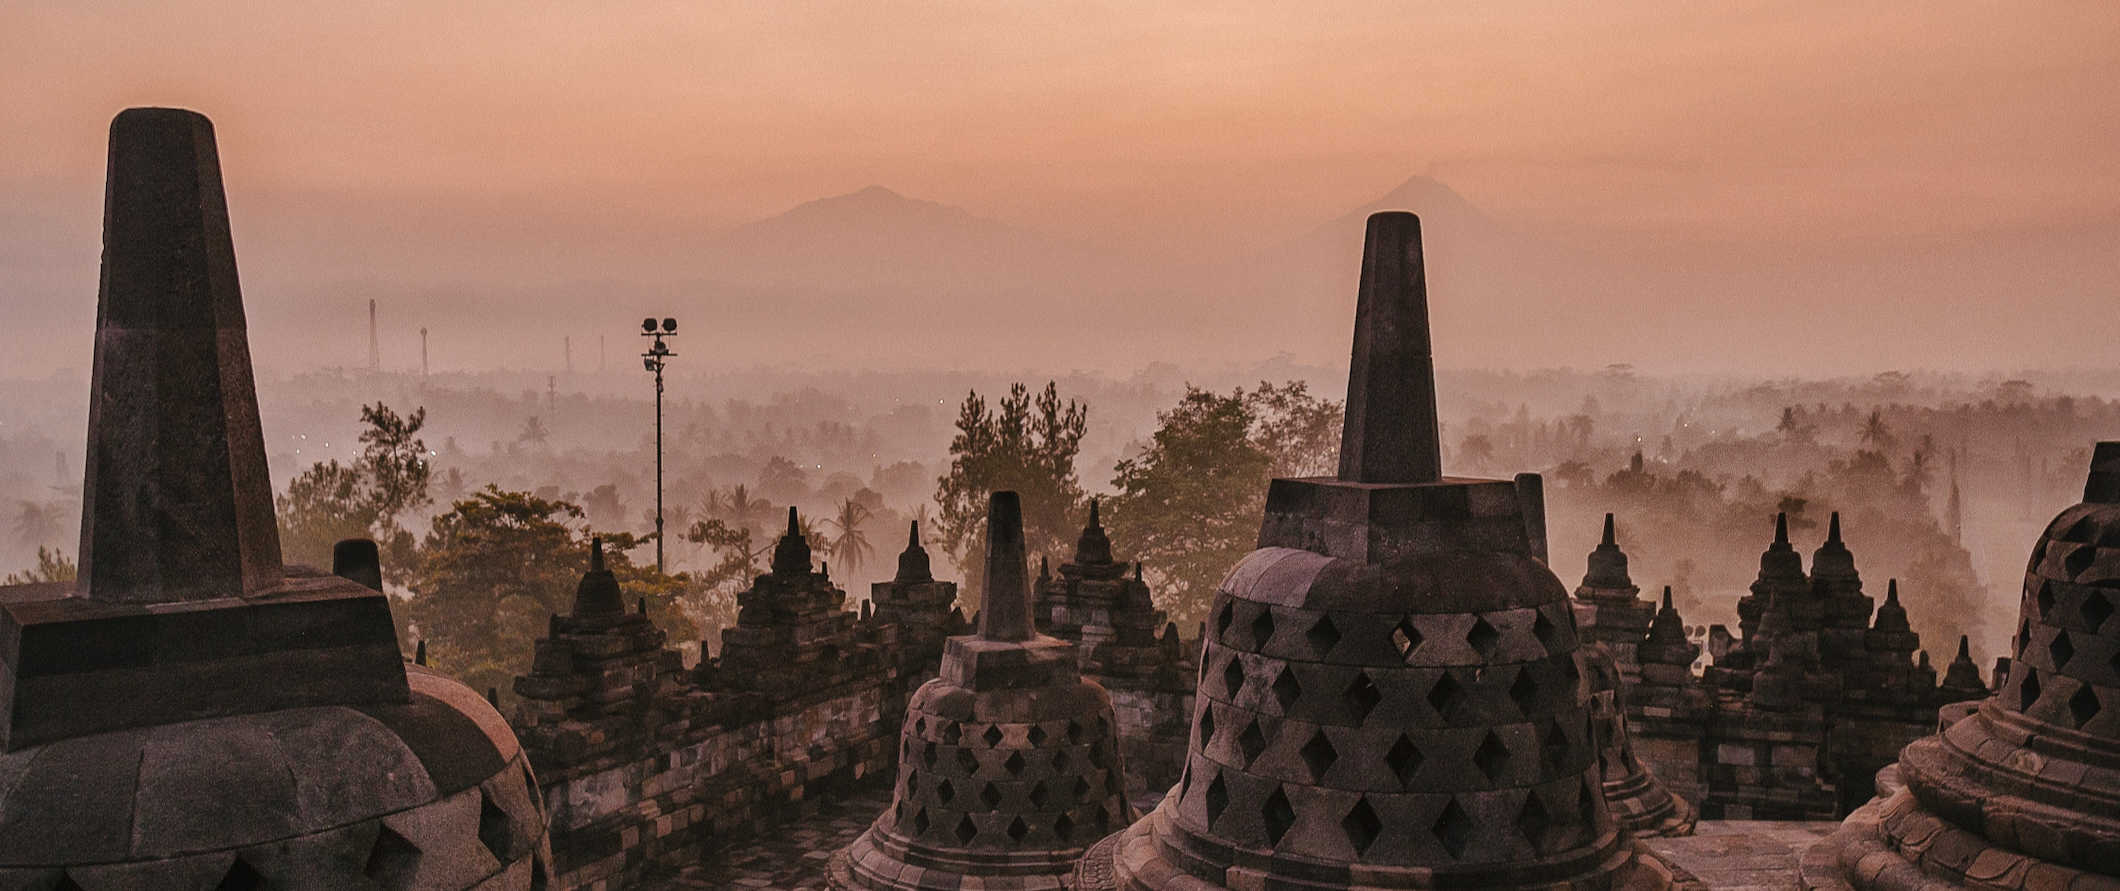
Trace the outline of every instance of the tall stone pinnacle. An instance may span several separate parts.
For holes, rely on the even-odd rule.
[[[1787,518],[1785,512],[1778,512],[1776,518],[1776,530],[1773,545],[1789,545]]]
[[[984,601],[979,614],[979,637],[994,641],[1025,641],[1033,636],[1031,587],[1029,581],[1020,500],[1015,491],[995,491],[990,496],[987,530],[988,549],[984,580]]]
[[[1828,536],[1826,542],[1830,544],[1842,544],[1840,516],[1838,511],[1833,511],[1830,516]]]
[[[791,505],[788,509],[788,524],[786,532],[776,545],[771,567],[775,574],[798,574],[811,572],[811,549],[800,529],[796,508]]]
[[[920,582],[931,581],[933,577],[930,557],[920,542],[918,520],[913,520],[910,524],[907,548],[899,556],[895,580],[902,582]]]
[[[1338,476],[1343,481],[1365,483],[1423,483],[1441,479],[1439,435],[1422,245],[1418,218],[1409,212],[1383,212],[1369,216],[1362,264]]]
[[[622,592],[614,574],[606,568],[601,537],[593,537],[590,558],[590,566],[579,582],[570,615],[577,619],[593,616],[609,616],[622,615],[625,611]]]
[[[212,126],[205,116],[181,109],[135,108],[119,113],[110,126],[102,266],[90,404],[78,584],[85,597],[104,601],[158,602],[213,599],[258,593],[279,584],[283,571],[227,210]]]
[[[1077,565],[1100,565],[1113,563],[1111,542],[1104,528],[1101,524],[1098,499],[1091,498],[1089,519],[1078,540],[1074,561]]]
[[[1602,538],[1600,544],[1602,546],[1616,546],[1615,524],[1614,513],[1607,512],[1604,517]]]

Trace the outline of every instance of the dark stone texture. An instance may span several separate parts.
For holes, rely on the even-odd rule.
[[[1367,222],[1338,477],[1354,483],[1413,483],[1434,481],[1441,477],[1432,350],[1429,333],[1425,269],[1419,220],[1412,212],[1374,213]]]
[[[244,318],[212,126],[201,114],[175,109],[128,109],[112,122],[105,214],[105,247],[92,382],[80,557],[80,585],[86,596],[104,601],[139,602],[215,599],[261,592],[279,583],[281,556],[256,404]]]
[[[979,614],[979,637],[994,641],[1025,641],[1033,637],[1032,596],[1027,566],[1019,496],[1013,491],[991,492],[987,525],[987,554],[985,572],[985,598]]]
[[[379,592],[383,590],[379,549],[372,539],[346,539],[334,544],[332,574]]]

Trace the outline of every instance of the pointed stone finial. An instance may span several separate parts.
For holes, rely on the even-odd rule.
[[[1073,562],[1078,565],[1107,565],[1113,562],[1111,543],[1107,534],[1101,524],[1098,499],[1091,498],[1089,519],[1079,538]]]
[[[1143,566],[1142,562],[1137,560],[1133,565],[1133,580],[1137,582],[1142,581]]]
[[[994,641],[1022,641],[1032,638],[1032,594],[1028,578],[1020,499],[1015,491],[997,491],[990,494],[987,528],[987,556],[984,581],[984,600],[977,619],[979,637]]]
[[[796,508],[791,505],[788,509],[788,529],[776,545],[771,568],[775,575],[804,574],[811,572],[811,548],[800,530]]]
[[[2098,442],[2094,447],[2090,470],[2085,486],[2083,502],[2109,504],[2120,503],[2120,441]]]
[[[1663,587],[1661,608],[1667,610],[1674,609],[1672,586],[1667,585]]]
[[[382,590],[379,550],[377,544],[372,539],[343,539],[334,545],[332,574],[350,580],[376,591]]]
[[[423,639],[417,642],[414,660],[415,664],[423,667],[428,665],[428,650],[426,641]]]
[[[276,587],[283,577],[280,546],[255,394],[246,327],[213,128],[206,117],[184,109],[132,108],[118,114],[110,126],[102,266],[91,389],[77,586],[89,599],[142,603],[204,600],[254,594]]]
[[[829,564],[827,560],[820,563],[819,576],[822,578],[829,579]]]
[[[1441,479],[1439,435],[1423,255],[1419,219],[1409,212],[1382,212],[1368,218],[1358,297],[1338,475],[1341,481],[1368,483],[1423,483]]]
[[[1959,641],[1956,659],[1970,662],[1969,645],[1969,637],[1962,634]]]
[[[1038,577],[1041,582],[1049,580],[1050,576],[1048,561],[1045,555],[1041,554],[1040,561],[1040,565]]]
[[[1785,545],[1789,544],[1787,519],[1786,512],[1778,512],[1776,518],[1776,528],[1774,544],[1779,545]]]
[[[1895,577],[1888,580],[1888,586],[1886,604],[1895,607],[1901,606],[1899,602],[1897,580]]]
[[[1840,516],[1839,511],[1834,511],[1830,514],[1829,529],[1826,543],[1830,545],[1837,545],[1842,544]]]
[[[908,547],[899,556],[898,569],[894,580],[903,583],[919,583],[933,580],[929,555],[920,543],[918,520],[909,523]]]
[[[1601,546],[1609,546],[1616,547],[1615,518],[1613,513],[1608,512],[1604,516]]]
[[[591,538],[590,567],[579,582],[570,615],[575,618],[622,615],[624,611],[622,592],[614,574],[606,568],[601,540],[600,536]]]

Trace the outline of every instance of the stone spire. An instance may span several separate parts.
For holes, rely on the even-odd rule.
[[[1389,212],[1372,215],[1368,220],[1360,280],[1338,478],[1351,483],[1428,483],[1441,478],[1439,437],[1424,260],[1419,221],[1413,213]]]
[[[1618,823],[1637,836],[1691,836],[1698,815],[1692,805],[1669,790],[1636,756],[1628,728],[1627,685],[1623,684],[1610,649],[1600,644],[1584,644],[1581,655],[1590,680],[1591,716],[1595,730],[1604,795]]]
[[[622,592],[614,574],[606,568],[601,537],[593,537],[590,556],[590,567],[580,580],[570,613],[571,618],[580,619],[596,616],[613,616],[625,613]]]
[[[1619,590],[1629,591],[1629,597],[1640,590],[1629,577],[1627,556],[1616,543],[1614,514],[1606,513],[1604,519],[1602,542],[1589,555],[1587,572],[1582,583],[1584,589]]]
[[[1099,565],[1113,562],[1111,543],[1100,521],[1098,499],[1092,498],[1090,502],[1089,519],[1078,540],[1074,563],[1082,565]]]
[[[1961,635],[1955,658],[1946,667],[1941,686],[1941,692],[1948,701],[1961,701],[1986,697],[1990,692],[1981,676],[1980,669],[1970,656],[1968,636]]]
[[[1644,862],[1606,806],[1572,609],[1566,590],[1531,547],[1524,499],[1514,481],[1443,478],[1439,472],[1435,403],[1418,222],[1410,213],[1381,213],[1369,218],[1338,477],[1273,480],[1269,487],[1258,547],[1229,572],[1209,607],[1184,777],[1146,818],[1091,850],[1074,873],[1082,891],[1197,888],[1663,887],[1671,877]]]
[[[930,558],[920,540],[918,521],[914,520],[909,523],[909,535],[907,547],[898,557],[898,570],[893,580],[904,583],[915,583],[933,580]]]
[[[776,544],[771,566],[772,572],[776,574],[806,574],[812,571],[810,546],[800,529],[796,507],[790,505],[787,512],[788,519],[786,531]]]
[[[202,115],[181,109],[137,108],[121,112],[111,124],[104,229],[104,262],[99,293],[79,560],[79,586],[84,596],[100,601],[151,602],[202,600],[255,594],[276,586],[282,579],[281,554],[255,396],[244,314],[212,124]]]
[[[1690,666],[1698,655],[1699,647],[1688,638],[1685,632],[1682,618],[1674,606],[1671,586],[1664,586],[1662,603],[1651,623],[1646,637],[1637,649],[1638,658],[1645,663],[1651,662],[1669,665]]]
[[[1802,556],[1794,549],[1789,540],[1786,512],[1776,514],[1775,539],[1761,555],[1759,573],[1748,594],[1740,599],[1738,606],[1741,632],[1748,648],[1759,628],[1762,613],[1770,601],[1781,599],[1783,609],[1792,613],[1788,618],[1795,627],[1802,628],[1807,616],[1796,614],[1802,612],[1795,601],[1808,599],[1809,581],[1803,569]],[[1761,650],[1753,655],[1762,659],[1766,654]]]
[[[2120,442],[2102,442],[2094,449],[2083,502],[2061,511],[2032,548],[2008,678],[1997,680],[1997,692],[1940,732],[1904,747],[1897,766],[1905,787],[1861,807],[1802,859],[1805,887],[1887,889],[1945,886],[2012,887],[2112,887],[2120,876],[2120,783],[2111,767],[2120,763],[2120,686],[2109,657],[2120,648],[2120,603],[2112,592],[2120,585]],[[1978,680],[1964,639],[1948,674],[1968,689]]]
[[[984,600],[980,610],[978,634],[982,639],[994,641],[1022,641],[1030,639],[1034,633],[1032,614],[1033,601],[1028,572],[1019,495],[1012,491],[997,491],[990,494],[987,529],[987,556],[984,580]]]

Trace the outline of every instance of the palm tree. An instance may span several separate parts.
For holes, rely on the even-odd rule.
[[[837,534],[827,542],[827,549],[833,558],[841,560],[849,570],[858,570],[862,564],[874,551],[859,527],[871,514],[869,507],[848,497],[840,506],[836,517],[826,520],[825,524],[837,529]]]
[[[1881,410],[1873,410],[1860,430],[1860,442],[1875,447],[1879,450],[1888,450],[1893,446],[1895,438],[1881,416]]]
[[[763,523],[772,512],[771,506],[764,498],[752,498],[746,484],[738,484],[725,491],[710,491],[702,507],[706,516],[722,520],[733,528],[757,531],[762,531]]]

